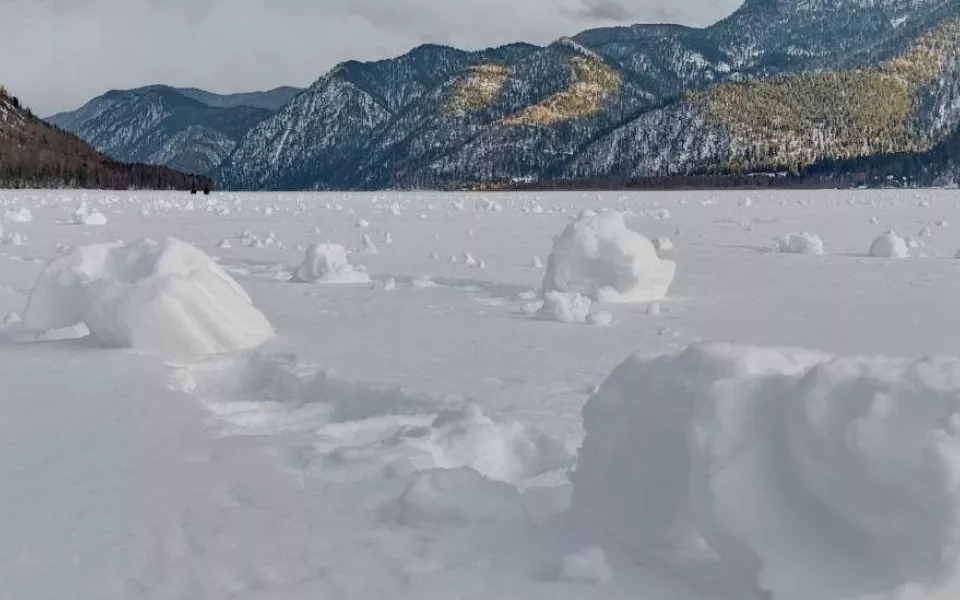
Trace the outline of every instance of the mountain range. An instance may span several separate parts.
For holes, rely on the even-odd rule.
[[[132,90],[114,90],[92,100],[78,110],[50,116],[47,121],[82,138],[97,149],[120,161],[162,165],[188,173],[203,174],[218,166],[233,150],[239,140],[255,125],[286,104],[300,89],[289,87],[279,88],[265,92],[225,95],[215,94],[197,89],[155,85]]]
[[[103,155],[75,136],[48,124],[36,117],[0,85],[0,188],[46,188],[69,187],[115,189],[197,189],[212,185],[208,179],[183,174],[162,166],[119,163]]]
[[[170,88],[151,88],[98,98],[72,116],[51,119],[112,155],[207,172],[225,189],[314,189],[451,188],[557,182],[776,172],[799,174],[828,169],[878,169],[884,164],[941,166],[906,169],[935,182],[955,172],[944,148],[955,148],[960,116],[960,4],[954,0],[748,0],[735,14],[703,30],[667,24],[593,29],[542,47],[521,43],[475,52],[428,44],[392,60],[342,63],[279,106],[218,105]],[[190,110],[173,108],[172,92],[197,104]],[[198,116],[195,120],[171,117],[181,111]]]

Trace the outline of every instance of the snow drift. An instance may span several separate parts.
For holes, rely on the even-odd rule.
[[[173,238],[160,243],[147,239],[126,245],[118,243],[84,246],[53,262],[43,271],[31,293],[23,321],[25,328],[38,331],[63,328],[83,323],[96,340],[106,346],[135,348],[164,355],[186,355],[218,353],[258,346],[273,335],[273,329],[264,316],[255,308],[246,292],[205,253],[191,245]]]
[[[955,598],[960,584],[960,358],[934,358],[916,361],[854,357],[835,359],[807,351],[710,345],[647,361],[634,356],[617,368],[583,410],[586,437],[574,477],[573,515],[592,528],[605,542],[646,557],[696,553],[705,542],[728,566],[780,600],[870,598]]]
[[[599,301],[643,302],[665,298],[674,277],[676,266],[674,262],[660,259],[654,246],[648,238],[627,228],[622,213],[614,211],[598,213],[586,211],[555,240],[543,282],[543,295],[552,292],[575,292]]]
[[[371,281],[367,273],[349,264],[345,248],[339,244],[323,243],[325,244],[312,245],[306,250],[304,260],[292,277],[292,281],[303,283],[367,283]]]

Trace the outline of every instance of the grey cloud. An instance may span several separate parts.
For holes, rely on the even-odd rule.
[[[632,11],[623,4],[615,0],[587,0],[579,13],[584,17],[590,19],[616,21],[627,21],[633,18]]]
[[[284,85],[308,85],[334,65],[347,59],[372,60],[398,55],[423,42],[445,43],[465,48],[481,48],[517,41],[543,43],[602,24],[673,21],[702,26],[730,13],[742,0],[185,0],[0,0],[0,81],[41,114],[73,108],[109,89],[136,87],[152,83],[194,86],[220,92],[244,91]]]

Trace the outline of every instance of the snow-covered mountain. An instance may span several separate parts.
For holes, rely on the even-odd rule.
[[[152,86],[133,90],[112,91],[94,99],[78,110],[49,117],[47,121],[82,138],[99,150],[117,160],[162,165],[192,173],[205,173],[218,165],[231,153],[239,139],[254,125],[288,102],[299,90],[295,88],[279,88],[275,90],[245,94],[219,95],[196,89],[181,89],[164,86]]]
[[[245,135],[231,156],[213,173],[222,187],[246,189],[310,189],[496,185],[518,180],[625,178],[681,173],[799,169],[824,160],[930,150],[954,132],[960,119],[960,6],[953,0],[748,0],[735,14],[706,29],[659,25],[596,29],[542,47],[520,44],[477,52],[427,45],[391,61],[341,64]]]
[[[64,132],[39,119],[14,96],[0,85],[0,188],[76,187],[106,189],[196,189],[210,184],[209,179],[184,174],[165,167],[152,165],[119,163],[98,152],[76,136]]]

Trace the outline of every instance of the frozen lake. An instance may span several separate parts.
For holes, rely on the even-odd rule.
[[[737,598],[763,598],[757,582],[722,570],[713,559],[681,552],[645,562],[568,516],[572,487],[568,476],[583,440],[582,410],[589,397],[630,354],[652,357],[707,342],[805,348],[831,355],[903,356],[960,355],[960,260],[960,190],[458,194],[444,193],[212,194],[9,190],[0,192],[5,245],[0,245],[0,587],[12,598],[345,598]],[[76,330],[40,336],[19,327],[29,294],[47,262],[86,244],[173,237],[202,249],[242,286],[277,334],[257,350],[202,357],[159,357],[135,350],[103,348]],[[527,316],[520,309],[538,295],[554,239],[584,210],[621,210],[629,227],[651,239],[668,238],[674,247],[659,254],[678,264],[670,294],[653,309],[648,303],[595,304],[614,316],[611,325],[566,324]],[[371,281],[353,284],[291,283],[306,247],[327,241],[343,245],[353,267],[363,266]],[[825,255],[775,253],[775,239],[803,231],[823,238]],[[889,229],[908,239],[910,257],[886,260],[867,255],[874,239]],[[766,575],[778,599],[805,596],[780,572]],[[908,578],[939,582],[936,570],[891,557]],[[886,581],[864,588],[857,581],[837,583],[836,589],[886,594]],[[460,471],[449,481],[432,470],[463,467],[487,477],[479,484]],[[932,521],[931,531],[960,524],[945,512]],[[918,534],[910,539],[937,555],[940,543]],[[747,542],[762,558],[784,555],[756,541]],[[870,578],[877,561],[848,570]]]

